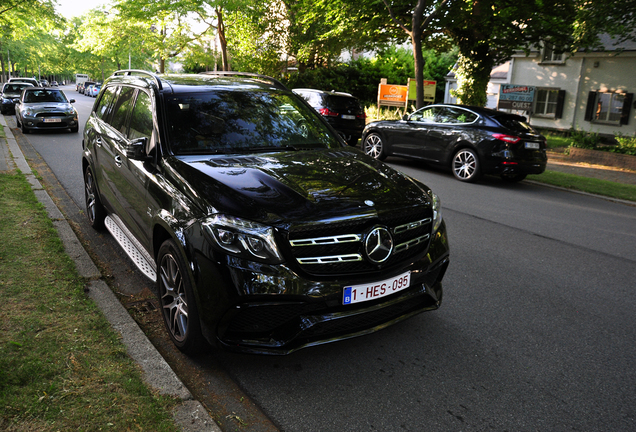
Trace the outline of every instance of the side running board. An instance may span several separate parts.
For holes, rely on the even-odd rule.
[[[124,225],[116,215],[112,214],[105,217],[105,226],[114,238],[120,245],[142,273],[154,282],[156,279],[156,264],[152,258]]]

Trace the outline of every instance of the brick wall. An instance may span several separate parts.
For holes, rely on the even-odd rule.
[[[636,171],[636,156],[614,153],[603,151],[575,148],[571,147],[569,155],[571,160],[575,162],[584,162],[592,164],[616,167],[628,169]]]

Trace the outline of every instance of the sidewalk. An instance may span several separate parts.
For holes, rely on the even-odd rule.
[[[66,252],[75,262],[79,274],[88,281],[88,295],[103,312],[113,328],[120,334],[130,356],[142,368],[146,384],[161,394],[168,395],[181,399],[182,403],[173,410],[173,418],[176,424],[183,432],[220,432],[221,430],[200,402],[196,400],[145,335],[105,282],[96,266],[86,252],[65,218],[33,173],[5,120],[4,115],[0,115],[0,125],[4,126],[5,139],[0,137],[0,173],[13,171],[18,168],[26,177],[39,202],[43,204],[64,245]]]

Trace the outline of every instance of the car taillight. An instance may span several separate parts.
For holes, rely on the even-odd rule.
[[[339,116],[339,113],[336,112],[331,110],[328,108],[321,108],[319,111],[320,114],[324,116]]]
[[[495,139],[501,140],[508,143],[515,144],[520,141],[521,141],[521,138],[514,136],[507,135],[503,134],[492,134]]]
[[[364,120],[366,120],[366,115],[365,113],[361,113],[361,114],[356,115],[356,118]]]

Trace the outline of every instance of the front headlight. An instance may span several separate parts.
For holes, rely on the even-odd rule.
[[[442,222],[442,217],[441,200],[437,195],[433,193],[432,196],[433,221],[433,233],[435,233],[439,228]]]
[[[208,218],[203,224],[204,227],[211,236],[215,244],[223,250],[235,256],[249,260],[263,261],[268,263],[275,264],[284,262],[278,250],[274,237],[273,229],[268,226],[235,217],[219,214]]]

